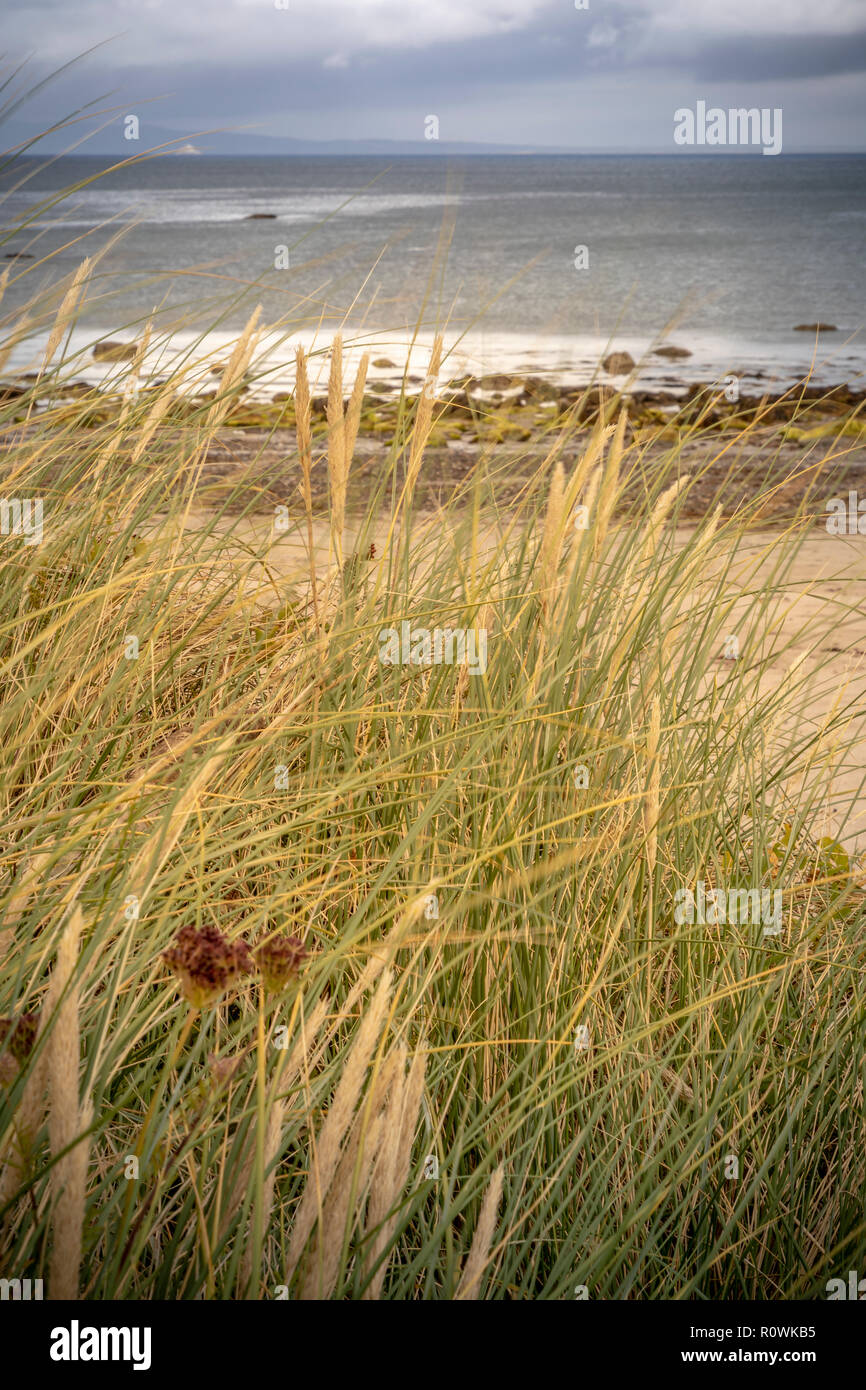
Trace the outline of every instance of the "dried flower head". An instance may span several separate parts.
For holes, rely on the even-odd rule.
[[[279,992],[298,976],[301,967],[308,954],[303,942],[296,936],[285,938],[271,936],[256,947],[253,953],[267,989],[274,992]]]
[[[192,1007],[201,1010],[213,1004],[243,975],[253,969],[248,947],[241,941],[230,942],[216,927],[206,926],[200,930],[185,925],[176,935],[174,944],[162,957],[178,978],[182,992]]]
[[[37,1010],[16,1016],[0,1018],[0,1083],[5,1084],[13,1081],[26,1062],[35,1044],[38,1033],[40,1014]]]

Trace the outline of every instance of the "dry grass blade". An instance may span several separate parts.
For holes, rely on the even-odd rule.
[[[75,315],[82,290],[82,286],[89,273],[91,262],[91,258],[85,258],[80,264],[75,272],[70,285],[64,297],[49,336],[42,362],[41,373],[45,372],[51,363],[62,338]]]
[[[50,1032],[48,1047],[49,1138],[53,1163],[50,1173],[50,1185],[53,1201],[53,1238],[49,1278],[49,1296],[55,1300],[70,1300],[78,1298],[89,1140],[80,1137],[90,1124],[90,1105],[79,1103],[79,1058],[80,1054],[78,986],[74,979],[83,920],[79,906],[75,903],[60,940],[54,972],[45,1006]]]
[[[332,343],[327,403],[328,437],[328,469],[330,494],[332,543],[338,566],[343,566],[343,539],[345,527],[345,510],[348,475],[348,461],[346,457],[346,439],[343,397],[342,354],[342,338],[338,333]]]
[[[620,465],[623,453],[627,413],[624,407],[620,413],[611,443],[598,497],[593,538],[593,552],[596,559],[601,556],[608,529],[612,516],[618,488]]]
[[[301,476],[301,487],[307,523],[307,545],[311,593],[317,628],[320,624],[313,526],[311,401],[306,356],[303,348],[299,345],[296,352],[295,399],[296,432]]]
[[[442,334],[438,334],[434,340],[428,373],[418,403],[412,435],[405,493],[407,507],[411,506],[411,502],[432,425],[432,415],[436,397],[436,390],[441,366],[443,346]]]
[[[399,1076],[388,1098],[383,1137],[373,1174],[366,1226],[368,1241],[367,1269],[373,1271],[363,1296],[367,1301],[380,1299],[389,1261],[381,1259],[384,1252],[393,1248],[393,1238],[399,1217],[398,1206],[406,1191],[410,1175],[412,1147],[417,1129],[423,1090],[426,1062],[423,1052],[419,1050],[415,1054],[408,1072],[404,1076],[402,1064]]]
[[[309,1258],[299,1294],[301,1302],[331,1298],[337,1281],[347,1225],[350,1215],[364,1205],[374,1161],[381,1141],[384,1119],[381,1113],[372,1118],[366,1128],[362,1128],[360,1116],[356,1120],[350,1140],[345,1147],[324,1208],[317,1241]]]
[[[481,1280],[489,1258],[490,1248],[495,1229],[499,1204],[503,1189],[504,1169],[501,1163],[494,1172],[484,1197],[472,1243],[455,1297],[459,1300],[478,1300]]]
[[[648,771],[647,791],[643,810],[644,821],[645,850],[648,872],[651,878],[656,867],[658,844],[658,826],[660,810],[661,780],[660,736],[661,722],[661,711],[659,697],[655,696],[652,702],[646,754],[646,763]]]
[[[257,327],[262,311],[261,304],[255,308],[237,342],[220,380],[216,395],[216,400],[209,410],[204,427],[205,440],[216,430],[232,406],[233,399],[251,362],[257,346],[260,334]]]
[[[351,469],[358,431],[362,412],[364,392],[369,362],[369,355],[365,353],[361,359],[346,412],[344,449],[347,478]]]
[[[555,603],[560,558],[565,524],[564,501],[564,470],[562,462],[557,461],[550,486],[539,558],[539,590],[541,603],[544,611],[548,613]]]
[[[375,994],[363,1018],[351,1048],[338,1086],[324,1122],[312,1148],[308,1178],[295,1216],[287,1262],[286,1281],[291,1279],[315,1223],[321,1212],[341,1156],[341,1146],[351,1126],[364,1083],[368,1066],[379,1038],[389,1006],[392,986],[392,972],[387,968],[382,976]]]

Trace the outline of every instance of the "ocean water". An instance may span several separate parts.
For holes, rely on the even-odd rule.
[[[178,354],[202,340],[217,353],[258,302],[282,331],[272,337],[274,385],[286,384],[285,365],[297,340],[323,347],[340,326],[352,341],[395,360],[420,324],[419,372],[434,328],[444,327],[456,369],[547,370],[578,381],[588,376],[605,350],[622,348],[647,361],[642,380],[654,386],[737,373],[759,381],[787,382],[812,371],[817,379],[860,382],[866,363],[866,156],[778,157],[685,154],[671,157],[512,156],[447,159],[401,157],[237,158],[180,155],[146,160],[105,175],[99,158],[64,158],[41,170],[36,161],[21,160],[0,182],[3,225],[18,229],[0,251],[27,250],[35,260],[14,262],[2,310],[8,311],[92,254],[99,259],[72,347],[80,350],[100,335],[132,336],[150,314]],[[673,363],[650,355],[662,341],[684,347],[692,356]],[[796,323],[834,323],[839,332],[816,337],[792,331]],[[34,341],[17,348],[11,363],[19,370],[34,350]],[[58,191],[75,182],[84,186],[55,203]],[[274,220],[248,220],[253,213],[275,213]],[[161,369],[171,365],[163,345]]]

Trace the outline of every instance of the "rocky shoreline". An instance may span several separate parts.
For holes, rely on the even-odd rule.
[[[628,441],[638,446],[639,463],[631,492],[637,495],[660,468],[696,474],[682,514],[698,516],[719,499],[729,514],[761,493],[767,500],[759,516],[765,523],[790,519],[804,497],[814,497],[816,518],[822,515],[826,499],[852,487],[866,497],[866,392],[846,387],[802,387],[778,395],[744,396],[730,401],[716,384],[703,383],[675,391],[631,391],[620,396],[628,411]],[[579,455],[597,422],[619,411],[617,392],[605,384],[584,388],[561,386],[539,376],[466,378],[438,390],[432,429],[416,494],[418,505],[436,507],[483,469],[497,503],[513,504],[558,439],[566,465]],[[280,503],[300,512],[292,393],[276,392],[268,400],[249,388],[234,401],[208,447],[200,484],[200,500],[215,505],[266,510]],[[0,383],[0,406],[6,406],[7,423],[0,427],[0,458],[21,441],[23,433],[44,429],[45,417],[83,438],[114,423],[122,405],[122,395],[76,381],[37,402],[29,424],[23,424],[33,387],[29,380]],[[397,478],[401,476],[400,444],[413,418],[422,378],[407,378],[405,393],[376,387],[365,393],[347,502],[350,508],[362,509],[397,440]],[[215,401],[216,389],[172,399],[150,453],[154,466],[169,462]],[[314,508],[327,507],[327,472],[324,462],[328,430],[325,398],[318,396],[312,402]],[[144,399],[165,389],[158,381],[139,388]]]

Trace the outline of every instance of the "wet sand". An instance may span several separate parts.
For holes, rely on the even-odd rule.
[[[743,433],[722,433],[712,438],[686,439],[675,449],[670,439],[646,437],[624,494],[624,504],[639,500],[662,468],[672,479],[684,472],[694,475],[681,515],[698,519],[720,499],[727,516],[762,495],[761,518],[768,524],[783,524],[795,515],[804,498],[818,525],[824,522],[827,500],[856,489],[866,499],[866,444],[842,437],[827,437],[804,443],[780,443],[778,427],[766,427]],[[294,431],[223,430],[210,447],[202,475],[202,496],[210,505],[223,504],[266,512],[281,504],[301,516]],[[481,465],[495,505],[512,506],[532,483],[550,451],[553,439],[498,443],[495,447],[457,442],[427,450],[416,488],[416,505],[421,509],[438,507],[469,486]],[[387,445],[361,437],[357,443],[347,502],[349,510],[364,511],[390,454]],[[314,509],[327,508],[328,485],[326,464],[320,449],[312,480]],[[590,432],[580,430],[562,446],[559,454],[568,469],[587,446]],[[402,481],[402,467],[398,461],[397,480]]]

